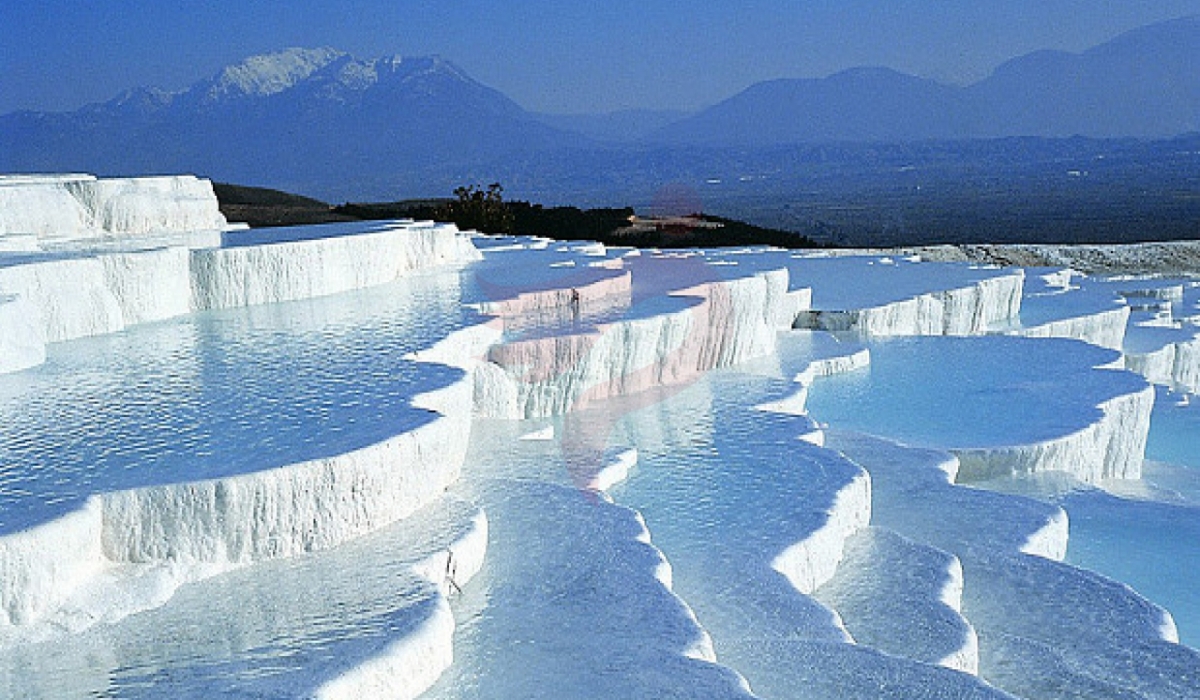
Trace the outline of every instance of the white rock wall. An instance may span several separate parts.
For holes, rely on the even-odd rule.
[[[196,310],[228,308],[317,297],[386,283],[417,270],[453,263],[464,263],[481,257],[469,239],[452,226],[408,226],[399,224],[379,232],[240,247],[194,250],[191,254],[192,307]]]
[[[169,561],[242,564],[332,547],[407,516],[443,492],[458,476],[465,454],[472,383],[468,374],[451,386],[424,398],[435,404],[460,406],[458,410],[377,444],[340,455],[232,477],[137,489],[103,495],[103,552],[112,561],[142,562]]]
[[[103,179],[88,183],[77,182],[67,184],[68,188],[87,208],[91,214],[94,227],[102,231],[119,234],[138,234],[167,231],[183,232],[224,228],[227,222],[219,210],[211,182],[191,176],[166,176],[122,179]]]
[[[805,310],[797,315],[793,327],[832,331],[854,331],[870,336],[915,335],[968,335],[982,333],[1018,315],[1024,279],[1023,271],[1017,270],[1011,273],[980,281],[971,286],[926,294],[874,307],[843,310]]]
[[[44,328],[36,318],[37,311],[25,298],[13,295],[0,296],[0,374],[17,371],[42,364],[46,356],[46,340]]]
[[[84,175],[51,177],[24,177],[6,176],[0,177],[0,237],[19,235],[31,236],[35,239],[46,237],[75,235],[89,230],[90,218],[87,210],[66,186],[73,181],[94,182],[94,178]]]
[[[479,510],[471,527],[445,549],[414,566],[418,573],[440,589],[440,599],[434,613],[408,634],[388,645],[372,658],[320,686],[314,696],[323,700],[357,700],[364,698],[384,697],[408,699],[417,697],[435,683],[442,673],[453,661],[453,635],[456,623],[447,598],[451,595],[450,582],[444,578],[448,567],[447,559],[452,556],[455,586],[463,586],[482,568],[486,551],[488,532],[486,516]]]
[[[972,675],[978,675],[978,661],[979,657],[978,638],[976,631],[963,616],[966,627],[966,633],[962,640],[962,646],[956,651],[937,661],[938,665],[959,670]],[[950,563],[947,573],[947,578],[941,593],[941,601],[952,610],[962,616],[962,601],[964,586],[964,577],[962,564],[958,557],[950,555]]]
[[[191,297],[188,250],[181,248],[165,248],[141,252],[109,253],[85,257],[57,258],[0,268],[0,293],[14,296],[25,306],[21,319],[7,319],[0,315],[0,334],[16,336],[21,325],[33,325],[47,343],[120,331],[133,324],[160,320],[189,313]]]
[[[44,361],[44,348],[39,352],[36,345],[120,331],[134,324],[161,320],[201,310],[309,298],[386,283],[419,270],[445,264],[462,264],[480,256],[468,238],[451,226],[409,227],[398,225],[381,232],[239,248],[191,250],[179,246],[132,252],[108,252],[71,257],[52,257],[0,267],[0,350],[12,349],[0,355],[0,372],[27,368]]]
[[[481,416],[506,418],[539,417],[561,414],[596,400],[636,391],[690,376],[695,371],[683,357],[683,347],[693,326],[693,317],[689,310],[605,326],[594,332],[497,345],[488,352],[489,362],[478,368],[474,407]]]
[[[1031,534],[1020,550],[1020,552],[1061,562],[1066,556],[1069,538],[1069,517],[1065,510],[1058,508],[1044,526]]]
[[[52,521],[0,537],[0,632],[10,627],[32,623],[61,604],[78,586],[101,570],[105,562],[101,549],[101,505],[98,499],[90,499],[80,508]]]
[[[1167,344],[1155,351],[1143,353],[1126,352],[1124,356],[1125,367],[1141,375],[1153,383],[1192,393],[1200,393],[1200,338]]]
[[[1053,321],[1023,328],[1017,332],[1021,336],[1046,338],[1071,338],[1109,349],[1121,350],[1130,313],[1129,306],[1118,306],[1108,310],[1093,314]]]
[[[855,349],[844,354],[818,359],[811,362],[794,378],[795,382],[809,387],[817,378],[828,377],[849,372],[868,367],[870,363],[870,350],[864,347]]]
[[[125,327],[120,304],[109,287],[103,262],[96,258],[66,258],[28,264],[0,267],[0,293],[14,295],[26,301],[33,311],[33,317],[40,326],[47,342],[55,342],[75,338],[119,331]]]
[[[1157,349],[1147,352],[1125,352],[1123,359],[1126,368],[1141,375],[1153,383],[1170,385],[1173,380],[1177,349],[1175,343],[1169,343]]]
[[[471,374],[467,373],[452,385],[414,398],[414,405],[441,413],[432,422],[374,445],[342,455],[237,476],[106,493],[90,498],[80,510],[29,529],[0,538],[0,647],[6,627],[30,625],[53,611],[107,566],[126,563],[183,565],[199,572],[216,572],[232,566],[330,548],[399,520],[437,498],[458,478],[468,442],[462,438],[470,431]],[[480,544],[464,550],[464,574],[474,573]],[[468,367],[472,358],[457,358]]]
[[[604,399],[695,379],[702,372],[766,354],[774,348],[778,316],[771,304],[786,295],[787,272],[780,271],[724,282],[714,282],[679,292],[696,298],[699,303],[684,310],[599,326],[596,332],[508,343],[492,347],[486,364],[478,369],[474,406],[480,415],[494,417],[537,417],[561,414]]]
[[[946,291],[940,294],[943,304],[943,314],[942,335],[972,335],[987,331],[1001,323],[1018,316],[1022,297],[1024,278],[1023,271],[1017,270],[1004,275],[979,281],[974,286]]]
[[[1200,339],[1176,344],[1176,352],[1172,375],[1172,386],[1176,388],[1182,388],[1192,393],[1200,393]]]
[[[579,308],[602,303],[613,303],[612,299],[619,298],[629,299],[632,288],[632,273],[625,271],[571,287],[519,293],[510,298],[483,302],[476,305],[480,313],[504,316],[509,315],[533,314],[550,310]]]
[[[101,255],[98,259],[104,270],[105,286],[115,299],[120,310],[123,327],[190,314],[189,254],[185,248],[174,247],[134,253],[116,253]]]
[[[960,462],[959,479],[967,482],[1011,475],[1055,471],[1068,472],[1086,483],[1096,483],[1105,479],[1133,479],[1140,478],[1154,397],[1154,388],[1147,386],[1142,390],[1108,400],[1101,405],[1102,418],[1090,426],[1061,438],[1020,446],[953,450]]]
[[[772,568],[784,575],[797,590],[807,595],[832,578],[842,560],[846,539],[869,524],[871,511],[871,493],[870,478],[866,471],[860,469],[859,473],[838,492],[828,513],[826,523],[805,539],[788,547],[772,560]]]
[[[220,212],[210,181],[185,176],[101,180],[85,175],[56,176],[0,176],[0,241],[18,242],[0,247],[29,253],[0,268],[0,295],[16,297],[17,307],[5,304],[0,312],[0,336],[7,338],[0,347],[0,372],[20,370],[44,361],[44,351],[30,351],[37,344],[119,331],[131,324],[164,319],[190,311],[189,267],[186,250],[165,248],[138,252],[88,254],[60,249],[65,241],[136,239],[151,242],[166,234],[223,229],[228,225]]]
[[[100,179],[84,175],[0,178],[0,236],[11,234],[31,234],[41,239],[62,239],[135,236],[149,233],[182,232],[224,228],[228,225],[220,210],[210,182],[190,175],[157,177]]]

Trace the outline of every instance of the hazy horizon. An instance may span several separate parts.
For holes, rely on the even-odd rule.
[[[1022,1],[999,5],[974,1],[949,8],[927,2],[865,0],[840,5],[759,0],[737,6],[699,7],[672,0],[651,6],[620,0],[599,9],[523,2],[500,5],[475,2],[414,7],[373,0],[276,4],[265,0],[217,0],[184,11],[145,0],[116,0],[104,3],[64,3],[48,9],[44,4],[6,3],[0,6],[0,114],[19,110],[66,111],[110,99],[125,89],[147,86],[177,91],[247,57],[293,46],[331,46],[360,57],[439,54],[532,111],[562,114],[597,113],[629,109],[693,110],[718,102],[757,82],[778,78],[821,77],[857,66],[882,66],[952,84],[973,83],[1007,60],[1042,48],[1079,52],[1133,28],[1200,13],[1200,0],[1145,2]]]

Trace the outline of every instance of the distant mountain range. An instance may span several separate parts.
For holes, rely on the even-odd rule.
[[[766,81],[696,114],[638,111],[572,116],[534,114],[439,57],[358,59],[334,49],[294,49],[247,59],[177,94],[145,87],[127,92],[108,102],[65,113],[19,112],[0,116],[0,172],[83,171],[105,175],[164,172],[193,172],[226,181],[271,186],[329,198],[445,195],[449,184],[487,180],[502,172],[511,188],[537,189],[542,165],[550,161],[560,176],[590,185],[622,177],[601,170],[614,160],[656,170],[666,182],[681,175],[671,170],[675,155],[641,157],[655,149],[737,148],[841,142],[902,142],[1019,136],[1163,138],[1200,129],[1200,16],[1140,28],[1082,53],[1039,52],[1008,61],[983,81],[962,88],[879,68],[856,68],[822,79]]]
[[[67,113],[18,112],[0,118],[0,171],[86,171],[100,174],[193,171],[230,181],[295,185],[302,190],[338,179],[385,179],[392,173],[435,166],[447,167],[501,158],[534,149],[572,145],[577,139],[543,124],[502,94],[477,82],[450,63],[437,57],[357,59],[333,49],[293,49],[248,59],[176,94],[148,88],[129,91],[110,101]]]
[[[1017,58],[998,67],[990,77],[967,87],[950,86],[881,68],[858,68],[816,80],[777,80],[760,83],[713,107],[654,133],[651,138],[665,142],[756,145],[822,141],[899,141],[1023,136],[1115,138],[1119,137],[1164,138],[1200,130],[1200,15],[1139,28],[1079,54],[1043,50]]]

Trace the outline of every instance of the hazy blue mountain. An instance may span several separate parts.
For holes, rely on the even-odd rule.
[[[823,79],[773,80],[756,84],[739,94],[696,115],[655,132],[654,138],[663,142],[680,143],[751,145],[829,141],[902,141],[937,138],[957,138],[967,135],[969,108],[960,91],[931,81],[903,74],[884,68],[859,68],[844,71]]]
[[[1014,136],[1165,137],[1200,130],[1200,20],[1200,16],[1145,26],[1079,54],[1041,50],[1002,64],[989,78],[966,88],[950,86],[884,69],[853,69],[821,79],[787,79],[762,82],[698,114],[653,133],[653,139],[667,143],[755,145],[831,141],[898,141]]]
[[[681,110],[663,110],[629,109],[597,114],[538,114],[537,118],[544,123],[559,130],[574,133],[602,143],[626,143],[640,141],[664,127],[686,118],[691,113]]]
[[[990,134],[1032,134],[1048,136],[1084,135],[1098,137],[1166,137],[1200,129],[1200,15],[1139,28],[1079,54],[1049,51],[1036,52],[1010,61],[997,68],[991,76],[965,91],[985,116],[981,130]]]
[[[331,49],[291,49],[274,54],[252,57],[176,94],[146,88],[127,92],[108,102],[69,113],[18,112],[0,118],[0,171],[77,170],[107,174],[196,171],[218,179],[327,191],[334,178],[377,187],[400,172],[435,165],[445,168],[576,143],[577,138],[544,125],[504,95],[477,82],[450,63],[436,57],[359,59]]]
[[[502,181],[510,194],[532,198],[556,195],[596,203],[623,203],[627,194],[673,182],[705,183],[704,187],[760,188],[791,161],[775,162],[778,147],[819,145],[817,162],[859,157],[853,148],[846,155],[835,144],[941,141],[1017,136],[1164,137],[1200,130],[1200,16],[1140,28],[1079,54],[1041,51],[1006,62],[987,78],[969,87],[950,86],[883,68],[855,68],[821,79],[767,81],[693,115],[653,111],[626,111],[600,115],[536,115],[438,57],[359,59],[331,48],[293,49],[246,59],[178,93],[143,87],[70,113],[19,112],[0,117],[0,172],[83,171],[106,175],[191,172],[223,181],[273,187],[330,200],[443,196],[462,183]]]

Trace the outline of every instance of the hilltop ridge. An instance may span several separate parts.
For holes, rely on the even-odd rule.
[[[853,68],[825,78],[768,80],[697,114],[631,110],[602,115],[536,115],[440,56],[358,58],[334,48],[295,48],[245,59],[177,93],[142,87],[67,114],[23,112],[0,116],[0,172],[92,172],[105,176],[192,172],[214,179],[300,192],[330,201],[356,198],[381,201],[440,196],[465,182],[504,182],[512,194],[533,201],[584,206],[647,205],[666,187],[693,189],[708,211],[829,241],[879,242],[842,229],[863,225],[853,211],[865,203],[902,201],[879,216],[867,216],[872,237],[935,240],[1028,238],[1026,219],[1041,222],[1070,214],[1068,237],[1079,240],[1094,211],[1104,211],[1103,239],[1194,237],[1198,167],[1190,134],[1200,133],[1200,70],[1200,16],[1140,28],[1078,54],[1036,52],[1007,62],[974,86],[953,86],[879,67]],[[1071,200],[1030,216],[1015,216],[1010,209],[1062,197]],[[952,225],[923,230],[929,211],[954,213]],[[1138,219],[1126,234],[1127,217],[1111,216],[1112,202]]]

